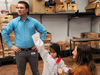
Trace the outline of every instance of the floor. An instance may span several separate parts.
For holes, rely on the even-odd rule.
[[[17,75],[17,69],[16,64],[9,64],[7,65],[8,64],[1,66],[0,69],[0,75]],[[73,60],[69,57],[65,57],[67,58],[62,58],[65,62],[65,63],[68,67],[72,67],[73,63]],[[42,74],[43,66],[43,61],[41,59],[39,62],[39,67],[38,65],[40,75]],[[27,65],[25,75],[32,75],[32,73],[30,69],[29,63],[27,63]],[[98,75],[100,75],[100,60],[95,60],[98,71]]]

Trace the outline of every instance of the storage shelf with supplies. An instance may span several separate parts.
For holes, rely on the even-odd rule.
[[[100,38],[96,38],[88,39],[90,38],[87,38],[83,39],[71,39],[70,42],[70,57],[72,52],[75,47],[75,42],[82,42],[95,41],[100,41]],[[99,54],[93,54],[93,58],[95,59],[96,57],[97,59],[100,58],[100,50],[99,48],[92,48],[92,51],[94,51],[94,50],[98,52],[99,52]],[[72,48],[71,42],[73,42],[73,50]]]

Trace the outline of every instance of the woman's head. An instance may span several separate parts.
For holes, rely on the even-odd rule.
[[[92,74],[93,75],[97,75],[97,71],[96,66],[93,60],[92,56],[92,52],[91,47],[86,44],[79,44],[79,45],[75,47],[74,51],[72,52],[74,60],[75,60],[75,63],[76,67],[75,66],[73,71],[75,71],[76,68],[80,66],[85,65],[87,65]]]
[[[85,44],[79,44],[79,45],[75,47],[74,51],[72,52],[73,54],[73,58],[75,59],[75,63],[79,65],[82,65],[87,64],[87,65],[93,60],[92,57],[92,52],[91,47]]]

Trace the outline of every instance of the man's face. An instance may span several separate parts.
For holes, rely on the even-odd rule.
[[[20,3],[19,2],[17,7],[18,9],[18,15],[21,16],[27,15],[28,9],[26,8],[24,4]]]

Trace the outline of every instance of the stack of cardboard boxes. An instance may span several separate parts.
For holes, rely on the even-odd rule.
[[[61,52],[63,50],[70,50],[70,41],[69,43],[67,39],[64,43],[64,41],[58,41],[57,43],[59,44]],[[71,49],[73,49],[73,42],[71,42]],[[81,43],[77,42],[76,41],[75,46],[76,46]]]
[[[69,10],[67,8],[67,3],[66,2],[62,0],[63,1],[58,0],[54,0],[56,4],[56,12],[61,12]]]
[[[12,15],[0,15],[0,20],[1,30],[1,32],[4,28],[9,22],[10,21],[14,18],[13,17]],[[3,52],[4,56],[4,57],[15,56],[14,53],[15,52],[11,50],[6,44],[3,39],[2,37]],[[14,44],[14,39],[15,35],[14,37],[14,32],[12,32],[9,36],[12,43]]]
[[[44,41],[44,45],[45,49],[49,51],[50,49],[51,42],[52,38],[52,36],[50,32],[47,32],[47,35]]]
[[[89,4],[85,7],[86,11],[91,12],[92,11],[93,13],[94,11],[96,16],[100,16],[100,0],[89,0]]]
[[[52,4],[50,5],[48,2],[47,6],[45,5],[45,0],[29,0],[30,10],[31,13],[55,13],[55,12],[64,12],[64,11],[76,11],[77,10],[77,4],[74,3],[74,4],[67,4],[70,3],[70,0],[54,0],[55,4],[52,5]],[[56,5],[55,5],[56,4]]]
[[[1,36],[0,38],[0,58],[3,58],[3,51],[1,41]]]
[[[99,41],[90,41],[90,46],[93,48],[99,48]],[[99,38],[100,36],[99,37],[100,34],[98,33],[88,33],[88,38]]]
[[[69,50],[70,48],[69,44],[65,42],[61,41],[58,41],[57,44],[59,44],[61,52],[63,50]]]
[[[87,32],[82,32],[81,34],[81,38],[90,38],[88,39],[96,38],[94,39],[99,38],[100,38],[100,33]],[[90,46],[93,48],[100,48],[100,41],[88,41],[90,42]]]
[[[77,9],[77,4],[73,3],[75,4],[67,4],[70,3],[70,0],[65,0],[67,1],[61,0],[54,0],[56,4],[56,12],[71,11],[76,11]]]

